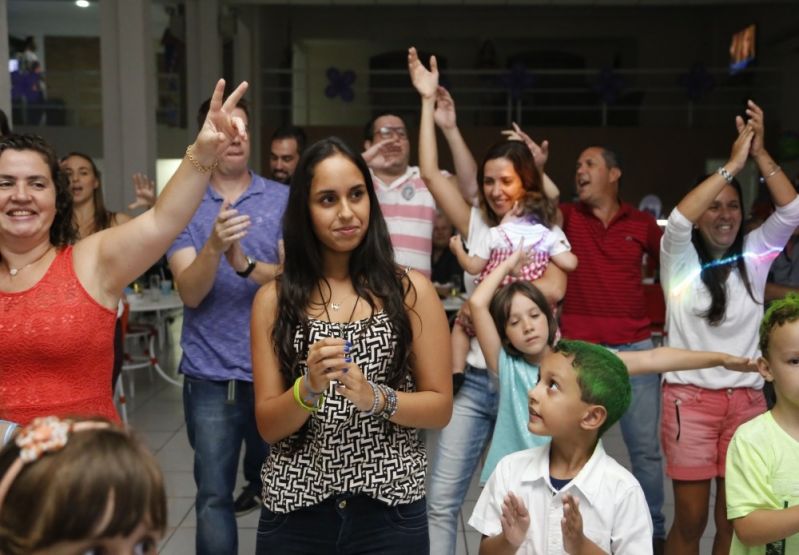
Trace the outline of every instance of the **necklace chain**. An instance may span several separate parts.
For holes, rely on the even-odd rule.
[[[329,323],[333,324],[330,314],[328,310],[328,303],[334,311],[338,311],[341,307],[341,303],[334,303],[329,301],[325,301],[322,292],[321,287],[317,281],[317,286],[318,290],[325,314]],[[360,296],[356,294],[356,298],[351,312],[347,320],[346,324],[352,323],[351,322],[358,304]],[[332,289],[331,291],[331,297],[332,295]],[[342,323],[338,323],[339,325]]]
[[[13,278],[17,276],[20,272],[42,260],[50,251],[54,247],[50,246],[38,257],[32,261],[18,268],[11,267],[6,261],[6,264],[10,277]]]

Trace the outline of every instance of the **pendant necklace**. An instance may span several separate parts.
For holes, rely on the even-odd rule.
[[[10,277],[13,278],[19,274],[19,272],[35,264],[41,260],[51,251],[53,247],[51,246],[38,257],[32,261],[18,268],[11,267],[7,265],[7,261],[6,263]]]

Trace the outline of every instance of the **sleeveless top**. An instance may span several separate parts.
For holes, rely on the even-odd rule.
[[[263,499],[267,508],[276,513],[285,513],[316,504],[337,493],[364,494],[390,505],[406,504],[423,498],[427,459],[424,444],[417,429],[397,425],[377,415],[365,416],[346,398],[337,394],[331,383],[324,405],[307,420],[304,440],[298,444],[302,430],[274,444],[262,468]],[[343,337],[353,344],[351,356],[367,378],[377,383],[385,383],[387,370],[396,350],[396,334],[385,312],[380,311],[371,318],[345,324],[308,319],[309,335],[307,342],[302,341],[302,329],[297,329],[293,345],[304,359],[308,346],[325,337]],[[415,382],[410,373],[396,390],[405,392],[416,391]],[[303,373],[308,369],[303,361],[300,368]]]
[[[14,293],[0,292],[0,407],[0,418],[25,425],[35,417],[48,415],[67,416],[100,416],[119,421],[111,393],[111,379],[114,349],[113,345],[116,311],[102,306],[90,296],[80,283],[74,270],[72,256],[73,248],[69,246],[59,252],[41,280],[28,290]]]

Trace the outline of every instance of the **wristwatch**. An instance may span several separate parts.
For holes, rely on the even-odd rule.
[[[242,271],[236,271],[237,275],[243,278],[248,278],[254,269],[256,265],[256,261],[249,256],[244,256],[248,264],[246,268]]]

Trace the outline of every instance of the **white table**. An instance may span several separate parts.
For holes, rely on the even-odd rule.
[[[127,300],[131,313],[155,313],[155,326],[157,330],[159,348],[163,347],[167,312],[183,308],[183,303],[178,293],[173,290],[168,295],[158,291],[156,295],[150,290],[146,289],[140,294],[128,295]],[[163,370],[158,361],[154,342],[155,338],[151,335],[148,346],[150,359],[154,361],[153,366],[158,374],[166,381],[171,384],[182,387],[182,382],[171,377]]]
[[[466,301],[462,295],[458,295],[456,296],[449,296],[442,299],[442,303],[446,312],[449,313],[458,311],[464,303]]]

